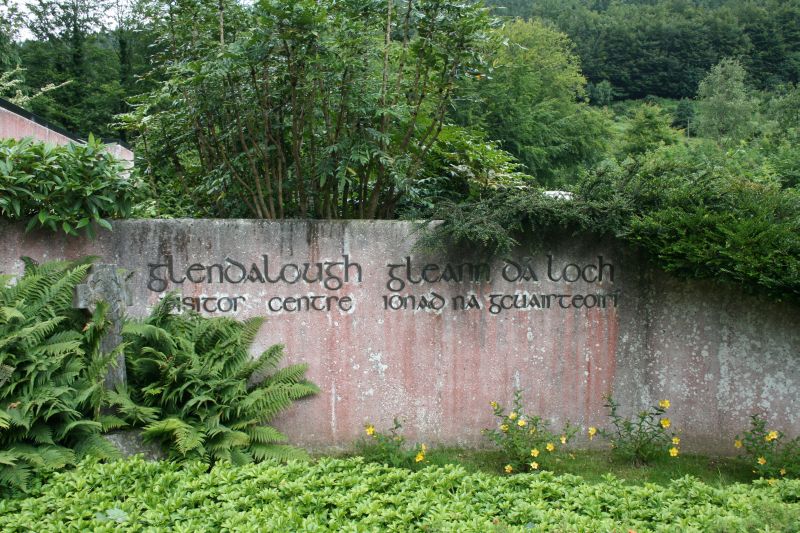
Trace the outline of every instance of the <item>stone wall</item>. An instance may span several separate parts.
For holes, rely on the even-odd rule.
[[[309,376],[323,391],[284,414],[278,423],[297,443],[316,448],[345,447],[361,436],[366,421],[385,429],[395,416],[403,420],[407,438],[432,444],[482,445],[481,429],[494,425],[489,401],[509,402],[515,388],[522,388],[529,410],[560,424],[568,420],[583,427],[606,424],[603,395],[612,391],[629,413],[665,397],[672,401],[671,415],[686,450],[730,453],[733,435],[747,427],[749,414],[759,412],[790,434],[800,433],[800,307],[743,294],[740,289],[703,282],[679,282],[612,240],[568,236],[521,248],[509,258],[489,264],[465,252],[449,257],[427,255],[413,249],[417,226],[402,222],[345,221],[339,222],[212,220],[145,220],[115,222],[113,233],[104,232],[94,241],[37,233],[25,234],[20,226],[0,225],[0,272],[20,272],[22,254],[42,260],[95,254],[135,272],[133,315],[142,315],[167,291],[177,289],[183,293],[184,305],[211,316],[268,317],[255,345],[260,350],[274,343],[285,343],[289,361],[310,363]]]

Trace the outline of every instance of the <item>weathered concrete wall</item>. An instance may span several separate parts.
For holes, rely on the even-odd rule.
[[[71,142],[82,142],[68,136],[64,133],[37,121],[43,121],[31,114],[14,106],[9,102],[1,101],[0,106],[0,139],[14,139],[21,140],[28,137],[47,143],[58,145],[65,145]],[[112,155],[124,163],[127,168],[132,168],[134,164],[134,152],[117,142],[106,144],[106,150]],[[18,112],[13,111],[14,107]]]
[[[362,435],[365,421],[386,428],[395,416],[405,420],[405,434],[412,440],[473,446],[483,444],[480,429],[494,425],[489,401],[509,402],[515,388],[523,388],[528,409],[558,424],[568,420],[583,427],[606,425],[603,395],[611,391],[632,412],[665,397],[673,402],[670,414],[687,450],[731,452],[732,436],[747,426],[749,414],[759,411],[788,433],[800,433],[800,308],[744,295],[735,289],[707,283],[678,281],[650,266],[612,240],[566,237],[515,253],[511,258],[482,267],[480,258],[427,257],[413,250],[415,225],[401,222],[282,222],[218,220],[118,222],[94,241],[68,239],[42,233],[24,234],[19,226],[0,225],[0,271],[21,272],[20,255],[42,260],[96,254],[136,272],[133,314],[143,315],[165,290],[181,289],[187,306],[205,308],[209,315],[269,317],[256,342],[258,350],[275,343],[286,343],[289,362],[310,362],[309,376],[323,391],[285,414],[278,423],[298,443],[315,447],[345,446]]]
[[[31,137],[38,140],[58,145],[67,144],[74,141],[68,137],[35,122],[27,118],[0,107],[0,138],[9,138],[21,140],[26,137]]]

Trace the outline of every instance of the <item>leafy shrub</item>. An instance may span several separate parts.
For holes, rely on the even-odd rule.
[[[516,389],[511,412],[506,414],[504,408],[494,401],[491,405],[494,415],[499,420],[498,429],[487,429],[483,431],[484,435],[502,449],[507,459],[504,469],[507,474],[516,472],[546,470],[549,461],[560,455],[563,446],[567,445],[576,432],[576,428],[571,427],[568,421],[560,434],[554,433],[549,430],[549,422],[537,416],[531,416],[525,413],[522,401],[522,392]]]
[[[371,424],[365,424],[365,432],[368,438],[367,440],[358,442],[356,446],[356,451],[359,456],[363,457],[365,461],[383,464],[394,467],[415,469],[425,465],[427,449],[426,444],[419,444],[412,447],[405,447],[405,438],[401,435],[402,423],[395,417],[393,427],[386,433],[381,433]]]
[[[408,180],[403,183],[404,194],[398,209],[403,218],[414,219],[427,217],[441,202],[457,202],[472,198],[478,198],[484,193],[505,188],[519,188],[534,182],[532,177],[520,172],[520,165],[512,155],[499,147],[499,143],[485,139],[483,134],[474,130],[450,125],[444,127],[437,140],[427,156],[419,177],[413,180]]]
[[[123,218],[129,215],[135,191],[133,180],[125,177],[125,170],[120,162],[104,150],[102,144],[91,136],[85,145],[71,143],[65,146],[56,146],[27,139],[20,141],[9,139],[0,139],[0,216],[13,221],[28,220],[27,228],[45,227],[73,235],[83,228],[91,235],[94,230],[93,223],[110,230],[109,218]]]
[[[664,416],[671,405],[669,400],[661,400],[658,404],[638,413],[633,419],[622,417],[619,413],[619,406],[611,396],[607,396],[605,405],[609,410],[609,415],[613,429],[609,430],[600,429],[599,434],[610,441],[614,455],[622,459],[630,461],[637,465],[646,464],[659,457],[669,455],[676,458],[679,454],[680,438],[671,430],[672,424],[670,419]],[[590,428],[590,437],[594,436],[593,428]]]
[[[480,248],[493,255],[505,254],[525,238],[540,236],[557,230],[615,236],[640,249],[661,269],[683,277],[729,282],[751,292],[766,293],[776,299],[800,301],[800,190],[781,187],[780,177],[746,150],[723,150],[711,142],[667,146],[621,163],[606,162],[584,177],[571,201],[549,198],[534,189],[500,191],[475,202],[457,204],[444,202],[433,218],[441,218],[444,223],[431,226],[420,245],[427,247]]]
[[[90,319],[71,306],[75,286],[83,280],[90,266],[89,262],[52,262],[39,265],[26,258],[25,274],[12,284],[12,276],[0,276],[0,489],[24,489],[33,472],[50,471],[70,464],[87,455],[109,458],[117,456],[116,449],[101,437],[102,422],[99,411],[103,401],[103,383],[108,369],[116,354],[101,354],[99,341],[107,327],[106,306],[100,304]]]
[[[737,435],[734,445],[738,450],[743,448],[748,465],[751,465],[755,473],[765,478],[792,477],[800,477],[800,436],[789,440],[782,431],[767,428],[766,420],[754,413],[751,417],[751,426],[741,437]]]
[[[323,459],[314,464],[295,462],[282,465],[272,461],[238,467],[222,463],[207,472],[206,464],[178,465],[166,462],[148,463],[139,458],[111,464],[85,464],[73,471],[58,474],[31,498],[0,500],[0,531],[28,530],[33,524],[40,531],[86,530],[91,531],[437,531],[447,532],[536,531],[793,531],[800,521],[800,480],[780,480],[774,483],[735,484],[721,488],[685,476],[666,485],[631,485],[610,476],[598,483],[588,483],[573,475],[555,476],[545,471],[539,475],[497,476],[484,473],[468,474],[461,466],[429,467],[416,472],[367,463],[360,459]]]
[[[205,318],[195,313],[176,313],[180,306],[178,295],[170,294],[161,301],[145,320],[128,322],[124,329],[129,387],[112,395],[112,400],[126,421],[134,425],[144,426],[143,438],[161,443],[175,460],[198,459],[210,462],[223,460],[239,464],[271,458],[283,459],[305,457],[304,451],[280,444],[287,439],[274,428],[264,425],[295,400],[317,393],[317,387],[303,378],[308,365],[293,365],[273,372],[283,356],[283,346],[274,345],[253,360],[247,352],[264,320],[260,317],[241,322],[225,318]]]

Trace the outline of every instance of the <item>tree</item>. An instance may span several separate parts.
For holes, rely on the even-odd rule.
[[[659,106],[653,104],[645,103],[637,107],[622,138],[622,156],[631,155],[638,155],[655,149],[661,146],[672,144],[676,142],[679,133],[670,127],[671,119]]]
[[[757,127],[757,103],[745,84],[746,73],[740,62],[734,59],[725,59],[715,66],[701,82],[698,89],[695,124],[699,135],[713,139],[724,144],[736,143],[751,136]]]
[[[22,16],[18,6],[9,0],[0,0],[0,71],[7,71],[15,66],[19,60],[16,48],[14,44],[14,39],[18,31],[22,24]]]
[[[208,208],[274,220],[290,216],[375,218],[393,216],[399,200],[417,177],[446,120],[458,79],[480,70],[490,21],[487,10],[472,1],[394,0],[299,1],[269,0],[250,7],[245,3],[201,4],[153,3],[164,45],[165,69],[150,76],[157,86],[138,102],[137,111],[126,118],[140,136],[140,145],[156,182],[166,181],[173,172],[187,189],[204,190],[217,202]]]
[[[609,124],[604,112],[588,107],[585,89],[586,83],[568,37],[538,21],[515,20],[506,24],[496,35],[503,44],[493,59],[493,68],[484,73],[478,73],[465,83],[467,97],[460,99],[454,114],[463,124],[484,129],[489,138],[500,141],[501,147],[515,156],[527,171],[541,181],[550,184],[569,179],[576,168],[601,157],[604,152]]]
[[[140,21],[147,21],[140,11],[140,0],[36,0],[29,3],[30,14],[25,23],[33,38],[18,44],[20,62],[24,69],[23,93],[35,93],[36,89],[50,85],[62,87],[27,103],[31,110],[52,122],[83,136],[93,132],[103,136],[119,137],[119,130],[111,125],[114,115],[127,110],[124,103],[127,97],[143,89],[136,84],[136,76],[142,72],[149,56],[150,34]],[[110,24],[114,29],[107,29],[105,24]]]

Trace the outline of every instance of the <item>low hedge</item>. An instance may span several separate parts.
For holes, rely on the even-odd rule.
[[[295,462],[267,462],[239,467],[221,464],[208,471],[205,464],[150,463],[139,458],[107,464],[85,462],[76,470],[57,475],[26,498],[0,501],[0,530],[75,531],[456,531],[720,531],[792,530],[800,525],[800,480],[761,481],[716,488],[686,476],[667,485],[629,485],[611,476],[594,485],[576,476],[544,473],[500,477],[480,473],[470,474],[458,466],[430,467],[417,472],[366,463],[361,459],[324,459],[315,463]]]

